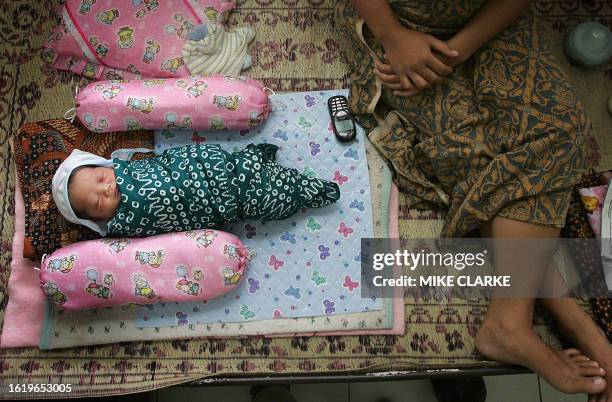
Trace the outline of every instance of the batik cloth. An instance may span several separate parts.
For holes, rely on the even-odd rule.
[[[281,220],[293,215],[301,208],[315,208],[329,205],[339,199],[340,191],[336,183],[305,176],[296,170],[278,165],[274,159],[278,146],[271,144],[249,144],[244,150],[231,153],[214,144],[202,144],[170,149],[158,156],[150,159],[132,162],[113,160],[116,179],[121,198],[116,214],[108,223],[108,236],[142,237],[173,231],[183,231],[219,227],[224,224],[247,219],[255,219],[263,221]]]
[[[527,13],[478,50],[465,62],[455,67],[452,74],[416,96],[408,97],[394,96],[391,90],[385,89],[373,73],[375,60],[383,60],[384,50],[371,33],[348,0],[338,2],[336,16],[344,33],[352,64],[349,106],[363,125],[370,129],[369,138],[393,168],[395,181],[414,207],[443,207],[447,212],[442,237],[462,236],[498,216],[525,222],[555,227],[563,227],[573,186],[585,168],[585,131],[588,126],[581,103],[577,99],[567,77],[540,35],[534,17]],[[451,0],[439,1],[417,0],[391,1],[390,5],[397,18],[405,27],[448,40],[470,21],[485,1]]]

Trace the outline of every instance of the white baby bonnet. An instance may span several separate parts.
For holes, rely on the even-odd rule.
[[[61,164],[57,170],[52,180],[52,194],[56,205],[61,214],[70,222],[77,224],[83,225],[103,236],[107,234],[107,221],[94,221],[77,217],[70,203],[68,193],[68,182],[73,171],[77,168],[83,166],[91,165],[107,167],[113,167],[113,161],[90,153],[75,149]]]

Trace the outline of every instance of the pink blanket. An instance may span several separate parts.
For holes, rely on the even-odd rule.
[[[2,333],[0,337],[0,348],[25,347],[38,346],[45,308],[45,298],[39,287],[38,271],[34,269],[36,263],[28,259],[23,258],[23,252],[25,232],[25,213],[23,199],[18,182],[16,183],[15,194],[15,235],[13,241],[11,269],[8,286],[9,299],[5,312]]]

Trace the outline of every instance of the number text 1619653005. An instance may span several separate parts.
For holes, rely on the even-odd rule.
[[[28,384],[8,384],[9,393],[69,393],[72,391],[71,384],[36,384],[30,383]]]

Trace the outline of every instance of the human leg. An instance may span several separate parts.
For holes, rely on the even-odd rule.
[[[606,337],[593,320],[573,298],[549,298],[540,300],[556,320],[562,332],[569,338],[574,341],[580,350],[602,369],[601,375],[606,377],[607,383],[607,389],[596,397],[593,401],[612,401],[612,348]],[[564,282],[554,262],[549,268],[547,275],[547,281]]]
[[[582,375],[578,367],[567,362],[567,355],[553,350],[538,337],[532,327],[534,298],[518,298],[500,297],[499,292],[494,291],[485,319],[476,336],[476,348],[484,355],[493,359],[525,366],[537,373],[558,389],[568,393],[587,393],[592,394],[600,392],[606,387],[606,382],[599,376]],[[540,251],[536,246],[528,252],[524,250],[511,250],[507,247],[498,247],[494,250],[496,275],[516,275],[515,280],[524,280],[529,283],[522,283],[523,288],[530,291],[538,291],[542,278],[552,258],[551,250],[544,248]],[[488,235],[494,238],[517,239],[542,238],[558,237],[559,229],[529,224],[496,216],[491,222]],[[517,278],[526,266],[532,271],[523,278]]]

